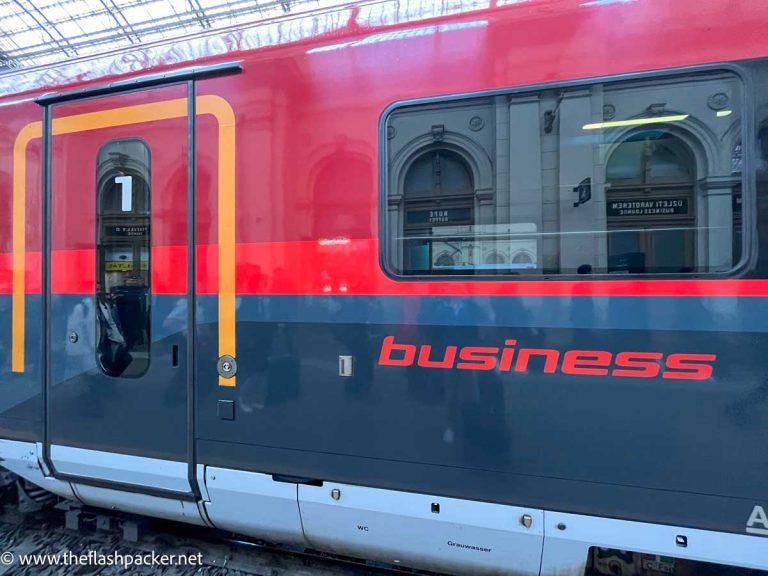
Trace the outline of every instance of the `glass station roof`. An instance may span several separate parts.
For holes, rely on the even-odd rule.
[[[350,0],[0,0],[0,69],[18,68],[63,61],[79,57],[202,31],[335,5],[346,4]]]

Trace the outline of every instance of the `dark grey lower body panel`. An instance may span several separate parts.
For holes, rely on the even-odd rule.
[[[0,438],[17,440],[21,441],[42,442],[42,423],[38,420],[0,417]]]
[[[768,440],[768,425],[763,416],[768,400],[767,332],[754,330],[765,301],[747,298],[713,302],[692,298],[630,298],[601,300],[588,298],[334,297],[243,297],[237,314],[238,381],[235,389],[216,386],[216,324],[199,324],[196,431],[198,463],[276,474],[639,521],[741,533],[755,506],[768,506],[768,461],[763,457]],[[448,347],[502,350],[508,340],[515,340],[518,347],[559,353],[556,370],[549,370],[542,355],[535,356],[524,370],[439,368]],[[602,351],[614,361],[622,353],[658,354],[658,366],[649,376],[602,374],[591,375],[567,373],[561,368],[566,351]],[[694,379],[663,377],[673,355],[714,357],[711,374]],[[234,420],[220,419],[216,409],[220,400],[234,402]],[[341,355],[353,357],[355,370],[351,378],[338,375]],[[383,340],[390,336],[400,348],[382,353]],[[403,345],[412,349],[410,363],[380,362],[407,358]],[[419,366],[416,359],[425,348],[430,367]],[[213,301],[201,299],[207,318]]]

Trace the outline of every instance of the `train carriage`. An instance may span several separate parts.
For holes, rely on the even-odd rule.
[[[665,557],[768,571],[768,371],[762,362],[768,342],[768,65],[767,6],[759,2],[630,0],[487,0],[426,2],[385,0],[340,7],[0,76],[0,212],[0,463],[10,470],[60,496],[92,505],[193,523],[280,543],[450,573],[583,574],[588,562],[593,570],[669,571]]]

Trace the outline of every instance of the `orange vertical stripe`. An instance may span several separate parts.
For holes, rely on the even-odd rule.
[[[219,357],[226,355],[236,357],[236,335],[235,250],[236,237],[235,232],[235,115],[229,103],[221,97],[213,95],[197,97],[196,104],[199,114],[211,114],[216,117],[218,124],[218,289]],[[236,386],[236,376],[228,379],[219,376],[219,386]]]
[[[13,158],[12,227],[12,334],[11,368],[12,372],[24,372],[25,354],[25,298],[26,294],[25,279],[26,235],[26,152],[28,144],[34,139],[42,137],[42,122],[38,121],[26,125],[18,134],[14,144]]]

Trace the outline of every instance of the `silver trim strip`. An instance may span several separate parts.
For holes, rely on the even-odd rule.
[[[93,486],[78,484],[72,484],[78,497],[84,504],[121,511],[193,524],[202,526],[206,525],[195,502],[188,502],[142,494],[133,493]]]
[[[78,448],[58,445],[51,445],[51,458],[58,472],[68,475],[159,489],[183,492],[190,491],[187,463]]]

